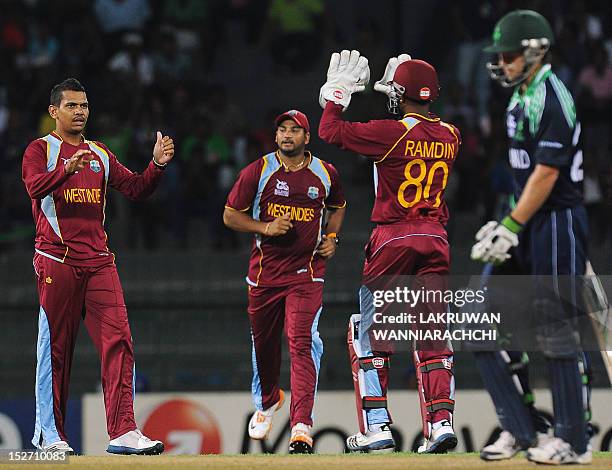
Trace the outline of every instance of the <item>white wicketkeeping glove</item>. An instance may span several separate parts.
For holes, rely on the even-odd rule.
[[[343,111],[346,110],[350,102],[352,93],[363,91],[369,81],[370,75],[368,60],[355,50],[352,51],[344,50],[340,53],[333,53],[331,57],[327,75],[327,82],[321,87],[319,97],[319,103],[323,109],[328,101],[332,101],[343,106]]]
[[[383,93],[388,96],[391,91],[391,85],[388,84],[393,80],[393,78],[396,70],[399,65],[404,62],[411,60],[411,56],[407,54],[401,54],[397,57],[391,57],[389,60],[382,78],[374,84],[374,90]]]
[[[522,230],[522,225],[518,223],[508,215],[500,223],[493,221],[488,222],[477,232],[476,237],[477,243],[474,244],[471,251],[471,259],[478,260],[487,263],[492,263],[497,265],[501,264],[511,257],[509,253],[510,249],[519,245],[518,233]]]

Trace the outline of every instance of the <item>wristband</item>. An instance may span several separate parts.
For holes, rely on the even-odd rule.
[[[333,239],[338,246],[340,240],[337,234],[338,233],[332,232],[325,235],[327,236],[325,237]]]
[[[167,163],[163,164],[159,164],[158,161],[157,163],[155,159],[154,156],[152,160],[155,166],[161,169],[165,168],[167,165]]]
[[[522,224],[518,222],[513,218],[509,215],[508,214],[501,222],[502,225],[512,232],[516,234],[520,233],[521,232],[523,228],[523,224]]]

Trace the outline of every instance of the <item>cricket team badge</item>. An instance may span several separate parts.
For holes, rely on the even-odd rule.
[[[99,162],[96,160],[91,160],[90,163],[90,169],[96,173],[100,172],[101,171],[101,167]]]
[[[314,186],[310,186],[307,193],[308,195],[311,199],[315,199],[318,198],[319,194],[319,188],[318,188]]]

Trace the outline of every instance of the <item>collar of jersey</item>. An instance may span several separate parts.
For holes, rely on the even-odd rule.
[[[440,121],[440,118],[436,116],[437,117],[427,117],[422,115],[418,113],[408,113],[403,116],[403,118],[404,118],[412,116],[427,120],[428,121],[432,122],[436,122]]]
[[[520,85],[516,86],[515,90],[511,99],[511,103],[518,102],[522,101],[521,97],[530,96],[534,91],[552,72],[550,64],[544,64],[540,69],[536,75],[523,94],[520,93]]]
[[[60,135],[54,131],[51,131],[50,135],[55,138],[59,140],[60,142],[64,142]],[[87,142],[83,134],[81,134],[81,143],[86,142]],[[70,143],[69,145],[71,145]]]
[[[305,150],[304,154],[307,159],[309,159],[309,161],[307,165],[301,167],[298,171],[302,170],[302,169],[310,167],[311,164],[313,160],[313,157],[310,151],[306,150]],[[275,153],[275,157],[276,157],[280,166],[280,167],[284,167],[287,169],[285,165],[280,157],[278,149]]]

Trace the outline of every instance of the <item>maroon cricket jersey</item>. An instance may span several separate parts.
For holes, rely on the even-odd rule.
[[[307,166],[297,171],[287,171],[277,153],[270,153],[250,164],[242,170],[227,198],[226,208],[244,212],[251,211],[253,219],[270,222],[290,211],[293,227],[285,235],[274,237],[255,235],[247,278],[247,282],[253,286],[280,286],[306,282],[324,282],[325,259],[316,254],[316,250],[321,240],[323,217],[325,208],[335,209],[344,207],[346,203],[338,174],[333,166],[306,152],[306,157],[309,162]]]
[[[32,202],[32,209],[36,228],[35,251],[56,261],[76,266],[91,267],[101,266],[114,261],[114,255],[108,249],[104,223],[107,186],[113,187],[132,200],[142,199],[151,194],[156,187],[163,172],[152,161],[142,174],[133,173],[121,164],[108,148],[99,142],[84,140],[77,146],[64,142],[55,132],[30,143],[25,151],[22,164],[22,178]],[[79,149],[91,150],[92,159],[84,169],[72,175],[65,174],[64,164]]]
[[[456,127],[441,121],[438,117],[415,114],[407,114],[400,120],[376,120],[365,123],[347,122],[342,119],[342,107],[329,101],[320,120],[319,135],[325,141],[374,159],[374,179],[376,199],[370,220],[379,224],[392,224],[416,219],[435,220],[445,225],[448,218],[448,210],[443,197],[447,182],[461,142],[460,134]]]

